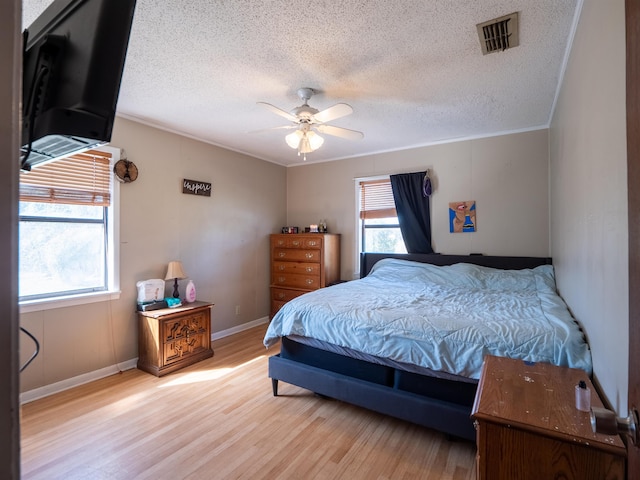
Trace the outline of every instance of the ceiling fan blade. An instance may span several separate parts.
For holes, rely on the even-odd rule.
[[[361,132],[340,127],[333,126],[329,125],[318,125],[314,127],[321,133],[339,137],[352,140],[359,140],[364,138],[364,134]]]
[[[339,103],[332,106],[313,115],[313,117],[317,122],[321,123],[325,123],[333,120],[353,113],[353,109],[350,105],[343,103]]]
[[[295,129],[299,128],[299,125],[288,125],[284,126],[272,127],[250,131],[247,133],[253,134],[258,133],[262,133],[275,130],[286,129]]]
[[[265,107],[274,113],[283,117],[293,122],[299,123],[298,122],[298,118],[290,113],[283,110],[268,103],[262,102],[258,102],[256,103]]]

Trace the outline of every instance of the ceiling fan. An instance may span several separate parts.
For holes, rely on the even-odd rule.
[[[336,104],[321,111],[308,105],[308,101],[316,92],[311,88],[299,88],[297,94],[304,103],[288,112],[266,102],[257,102],[261,105],[292,122],[291,125],[270,128],[264,130],[289,129],[295,129],[295,131],[285,137],[287,144],[298,151],[298,155],[302,154],[306,161],[306,154],[318,149],[323,143],[325,139],[315,132],[353,140],[364,138],[364,133],[340,127],[333,126],[326,123],[353,113],[353,109],[350,105],[343,103]]]

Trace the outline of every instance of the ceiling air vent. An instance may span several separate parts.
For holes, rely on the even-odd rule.
[[[476,25],[483,54],[493,53],[515,47],[519,45],[518,13],[517,12]]]

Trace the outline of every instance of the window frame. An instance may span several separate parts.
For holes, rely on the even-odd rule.
[[[118,181],[114,179],[111,183],[111,205],[105,208],[105,224],[106,228],[105,235],[106,253],[105,257],[106,267],[105,273],[107,277],[106,290],[67,294],[68,295],[54,295],[46,297],[23,300],[19,299],[19,307],[20,313],[24,313],[86,304],[120,299],[120,269],[119,254],[120,186]],[[103,146],[94,150],[104,151],[111,154],[110,172],[114,165],[121,157],[120,149],[112,147]]]
[[[366,239],[365,233],[367,229],[373,230],[378,229],[383,229],[388,228],[386,229],[395,228],[400,229],[399,223],[391,224],[385,224],[365,225],[365,219],[361,219],[360,222],[361,238],[360,253],[369,253],[364,251]],[[370,252],[373,253],[392,253],[390,252]],[[386,218],[391,218],[390,216]]]
[[[380,175],[365,177],[360,177],[354,178],[355,188],[355,231],[357,232],[355,246],[355,267],[354,278],[358,278],[360,271],[360,264],[361,254],[364,253],[365,242],[366,240],[365,235],[366,229],[391,228],[396,228],[400,229],[399,223],[395,224],[387,224],[364,226],[365,220],[361,218],[361,184],[365,182],[373,182],[383,180],[388,180],[390,183],[390,178],[391,174],[386,174],[384,175]]]

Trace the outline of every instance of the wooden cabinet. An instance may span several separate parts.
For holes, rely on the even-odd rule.
[[[583,480],[594,479],[625,479],[626,450],[620,437],[592,433],[589,412],[578,411],[575,406],[575,385],[583,379],[591,390],[591,406],[601,407],[602,403],[585,373],[581,370],[559,367],[544,363],[533,363],[499,357],[487,356],[484,363],[472,415],[475,420],[477,431],[477,478],[495,480],[548,479],[555,478]]]
[[[157,376],[161,376],[192,364],[206,358],[213,356],[211,345],[211,303],[198,301],[178,307],[142,312],[138,312],[139,335],[138,342],[139,347],[138,368]]]
[[[304,234],[275,234],[270,236],[271,266],[271,318],[288,301],[307,292],[327,286],[334,282],[339,281],[340,271],[340,235],[336,234],[306,233]]]

